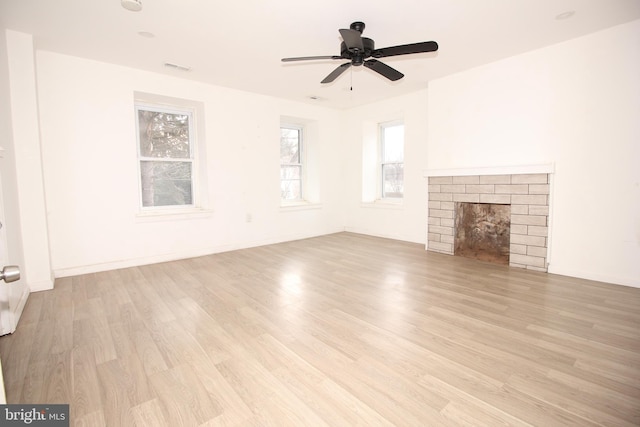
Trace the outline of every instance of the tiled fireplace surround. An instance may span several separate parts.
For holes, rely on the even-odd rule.
[[[470,174],[443,176],[441,172],[437,174],[427,174],[429,195],[428,208],[428,250],[453,255],[454,251],[454,223],[456,202],[507,204],[511,205],[510,251],[509,262],[510,266],[547,272],[548,221],[549,211],[550,173],[520,173],[504,174],[489,170],[489,174]],[[536,171],[548,168],[527,168]]]

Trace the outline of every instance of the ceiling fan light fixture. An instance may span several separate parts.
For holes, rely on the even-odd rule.
[[[130,11],[138,12],[138,11],[142,10],[142,4],[141,0],[121,0],[121,3],[122,7]]]

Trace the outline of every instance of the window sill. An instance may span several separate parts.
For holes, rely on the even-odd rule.
[[[136,215],[136,221],[141,222],[146,222],[174,220],[182,220],[204,218],[210,217],[212,215],[213,211],[209,209],[198,208],[180,209],[172,209],[162,209],[138,212]]]
[[[303,210],[320,209],[322,208],[322,204],[318,203],[313,203],[306,201],[295,201],[291,202],[282,202],[280,206],[280,212],[287,212]]]
[[[378,199],[370,202],[362,202],[360,207],[367,208],[393,209],[399,210],[403,209],[403,199],[396,200],[388,199]]]

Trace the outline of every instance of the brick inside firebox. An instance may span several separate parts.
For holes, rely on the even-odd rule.
[[[510,249],[510,226],[511,206],[497,204],[456,202],[456,208],[454,246],[454,255],[508,265]]]

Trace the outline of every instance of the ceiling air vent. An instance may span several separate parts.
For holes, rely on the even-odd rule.
[[[164,63],[164,66],[168,68],[171,68],[182,71],[191,71],[191,67],[179,65],[166,62],[168,63]]]

